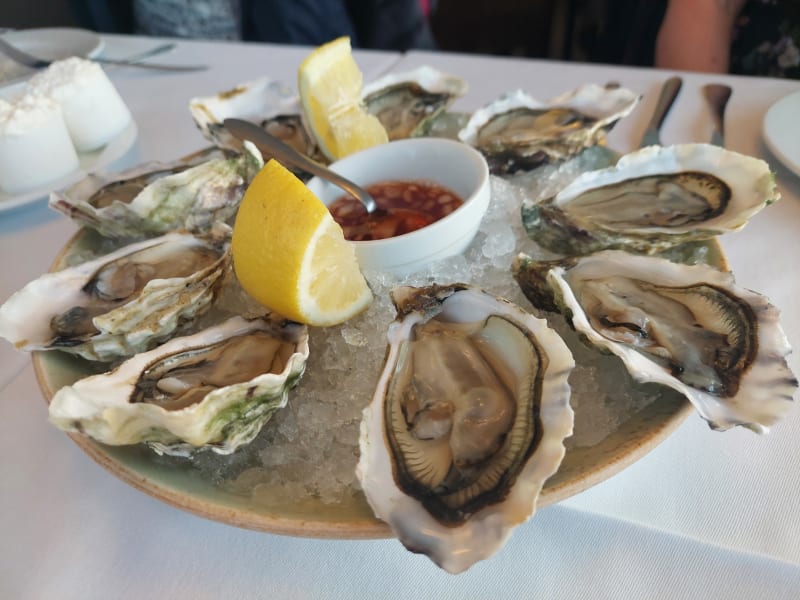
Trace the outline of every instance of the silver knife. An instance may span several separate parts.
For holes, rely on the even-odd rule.
[[[660,136],[660,129],[682,86],[682,78],[675,76],[666,80],[661,90],[656,106],[655,110],[639,145],[640,148],[652,145],[661,145]]]

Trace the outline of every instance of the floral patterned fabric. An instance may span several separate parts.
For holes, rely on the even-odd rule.
[[[783,77],[800,79],[800,0],[750,0],[745,5],[736,22],[731,52],[730,71],[737,74]]]

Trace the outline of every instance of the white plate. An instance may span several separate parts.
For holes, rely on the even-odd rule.
[[[796,174],[800,176],[800,117],[800,92],[796,92],[783,98],[772,105],[765,115],[763,126],[763,137],[768,148],[782,163]]]
[[[73,56],[86,57],[96,56],[102,49],[103,43],[99,36],[93,32],[87,30],[70,28],[42,28],[13,31],[0,35],[5,40],[21,50],[46,60],[57,60]],[[24,79],[36,72],[23,66],[0,54],[0,85],[7,85]]]
[[[11,195],[0,190],[0,213],[38,200],[48,195],[51,191],[64,188],[80,180],[88,175],[112,163],[123,156],[135,142],[138,132],[136,124],[134,120],[114,139],[98,151],[82,154],[78,154],[80,165],[79,169],[59,179],[21,194]]]

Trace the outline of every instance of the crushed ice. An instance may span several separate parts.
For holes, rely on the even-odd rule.
[[[582,158],[508,179],[492,178],[492,200],[478,234],[464,255],[441,261],[424,271],[400,280],[383,273],[365,273],[375,297],[370,309],[341,326],[310,330],[310,356],[304,378],[290,394],[288,406],[277,414],[253,443],[239,451],[236,457],[220,457],[208,452],[196,456],[195,464],[205,475],[234,492],[251,495],[254,501],[279,505],[308,495],[330,505],[344,501],[359,491],[354,472],[358,457],[358,440],[361,412],[371,399],[382,366],[386,347],[385,334],[395,312],[388,295],[393,286],[461,282],[474,284],[512,301],[541,317],[522,294],[510,272],[511,261],[520,250],[540,259],[553,257],[528,239],[520,221],[520,203],[552,195],[603,156],[585,153]],[[658,391],[634,385],[617,358],[604,356],[583,346],[559,316],[548,318],[570,346],[578,364],[570,379],[575,420],[574,435],[567,442],[568,448],[594,446],[634,413],[656,399]]]

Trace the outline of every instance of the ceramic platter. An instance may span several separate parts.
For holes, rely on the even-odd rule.
[[[206,518],[240,527],[294,536],[349,539],[387,537],[391,532],[384,523],[375,518],[361,493],[338,504],[326,504],[313,497],[299,497],[288,503],[261,490],[257,493],[238,487],[236,493],[205,475],[189,461],[177,462],[164,460],[142,445],[123,447],[104,446],[79,435],[71,435],[72,439],[94,460],[120,479],[140,490],[171,505]],[[592,445],[569,449],[559,471],[547,482],[539,500],[540,507],[566,499],[614,475],[643,456],[671,434],[694,409],[683,397],[666,388],[661,388],[657,400],[632,413],[602,440]],[[57,389],[89,374],[89,362],[58,352],[39,352],[34,354],[33,361],[38,381],[45,398],[49,401]],[[100,239],[97,234],[82,230],[70,241],[54,264],[54,269],[64,264],[71,255],[95,247]],[[724,258],[716,241],[707,245],[708,262],[725,269]],[[302,383],[290,393],[290,403],[302,399]]]

